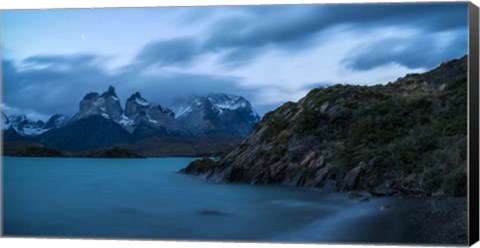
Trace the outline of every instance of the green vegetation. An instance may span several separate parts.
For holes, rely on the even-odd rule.
[[[467,174],[462,172],[461,173],[457,173],[452,175],[445,176],[445,180],[443,180],[443,186],[447,194],[457,196],[465,196],[467,192]]]
[[[310,135],[314,133],[319,123],[319,115],[316,110],[310,109],[306,109],[302,115],[300,117],[296,131],[296,133],[304,135]]]
[[[308,94],[304,104],[305,109],[299,117],[295,133],[300,136],[312,136],[322,140],[326,138],[337,141],[330,160],[335,162],[339,174],[344,174],[363,161],[368,162],[371,176],[380,179],[387,174],[407,176],[408,175],[424,175],[424,179],[419,182],[405,182],[414,188],[423,188],[432,193],[440,189],[450,195],[464,195],[466,187],[464,172],[451,175],[444,168],[455,170],[462,167],[466,158],[466,142],[454,143],[447,143],[447,140],[465,137],[467,132],[467,82],[465,78],[461,78],[445,85],[442,90],[420,91],[408,92],[396,84],[382,87],[336,86],[325,89],[317,89]],[[323,114],[320,108],[327,102],[336,109]],[[406,85],[421,84],[423,80],[411,78],[405,81]],[[453,157],[461,157],[457,160],[449,159]],[[394,88],[389,91],[387,87]],[[446,149],[449,145],[452,149]]]
[[[146,158],[128,149],[116,147],[112,147],[112,148],[107,149],[92,153],[86,155],[86,157],[97,158]]]
[[[282,156],[286,153],[287,149],[285,146],[279,145],[281,146],[276,146],[271,150],[272,154],[278,156]]]
[[[186,168],[180,170],[181,173],[192,174],[202,174],[210,171],[218,167],[218,162],[212,159],[205,157],[204,158],[192,161]]]
[[[202,158],[202,159],[194,161],[199,167],[206,168],[212,168],[217,166],[218,165],[216,161],[212,159],[208,158]]]
[[[38,146],[30,146],[32,147],[28,147],[23,151],[18,154],[14,154],[17,156],[26,157],[65,157],[65,155],[60,151],[51,148]]]
[[[274,116],[270,116],[267,118],[263,118],[267,120],[268,126],[268,127],[262,136],[262,140],[268,141],[274,139],[280,131],[284,130],[288,126],[288,122],[279,118],[277,118]]]
[[[279,133],[278,138],[280,143],[284,144],[288,143],[288,142],[292,135],[288,130],[285,129],[283,130]]]

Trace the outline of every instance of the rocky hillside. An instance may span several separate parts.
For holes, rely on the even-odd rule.
[[[411,74],[385,85],[369,86],[337,85],[313,90],[297,103],[289,102],[267,114],[240,146],[217,162],[207,159],[197,160],[180,172],[201,175],[211,181],[241,182],[255,184],[279,184],[303,187],[316,187],[331,191],[366,190],[377,195],[412,195],[416,196],[447,195],[466,196],[467,118],[467,58],[463,58],[443,64],[432,71],[422,74]]]

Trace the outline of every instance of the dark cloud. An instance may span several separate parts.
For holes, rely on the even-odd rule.
[[[424,68],[428,69],[436,66],[440,63],[453,58],[461,57],[467,53],[467,48],[468,36],[466,32],[462,31],[458,31],[459,34],[454,33],[451,42],[446,45],[436,43],[440,39],[437,35],[429,34],[416,36],[413,40],[411,37],[401,39],[393,38],[379,40],[372,43],[362,45],[353,49],[350,53],[352,55],[342,61],[348,68],[356,70],[369,70],[379,66],[390,64],[397,64],[411,69],[420,68]]]
[[[238,87],[236,83],[239,79],[232,77],[221,77],[210,75],[179,73],[171,73],[159,75],[143,75],[141,71],[128,70],[114,74],[108,73],[103,69],[102,64],[91,62],[104,59],[90,55],[76,55],[74,56],[40,56],[30,57],[22,61],[21,66],[16,65],[12,60],[2,60],[3,78],[3,103],[26,114],[41,116],[48,116],[58,113],[73,115],[78,109],[78,104],[85,94],[92,91],[101,92],[105,91],[109,85],[115,86],[122,103],[133,93],[139,91],[149,102],[168,105],[176,95],[201,94],[213,92],[223,92],[242,95],[248,99],[252,98],[254,91]],[[46,64],[50,66],[36,68]]]
[[[92,62],[94,55],[86,55],[78,56],[37,56],[28,58],[22,62],[22,66],[18,66],[11,61],[2,61],[3,71],[3,102],[18,109],[33,109],[40,114],[62,113],[71,114],[78,104],[77,100],[81,98],[81,94],[87,90],[96,90],[108,83],[108,76],[103,70]]]
[[[244,66],[269,49],[281,49],[287,51],[298,51],[328,41],[329,31],[340,27],[354,34],[364,35],[367,31],[388,27],[410,30],[414,30],[421,35],[400,39],[390,39],[376,40],[372,37],[373,42],[356,47],[343,62],[347,67],[357,70],[367,70],[387,64],[395,63],[411,68],[426,68],[435,66],[449,59],[461,56],[466,53],[467,43],[467,3],[407,4],[316,5],[231,7],[221,7],[221,11],[240,10],[241,14],[221,19],[208,26],[201,37],[185,37],[153,42],[142,48],[132,63],[114,74],[107,72],[103,64],[107,58],[89,54],[63,55],[41,55],[29,57],[18,64],[8,60],[3,60],[3,100],[6,105],[19,109],[32,110],[45,115],[57,113],[72,114],[77,110],[79,101],[87,92],[94,91],[101,92],[111,84],[117,88],[118,95],[124,100],[133,92],[140,91],[149,101],[166,104],[178,94],[218,92],[219,91],[241,95],[252,100],[257,89],[245,89],[238,86],[238,78],[219,77],[212,75],[173,73],[149,76],[141,72],[148,66],[186,66],[197,62],[198,56],[210,53],[224,54],[220,61],[227,67]],[[447,33],[454,34],[452,43],[440,45],[438,36]],[[208,17],[210,15],[196,15],[193,9],[189,21]],[[271,110],[272,106],[260,106],[260,112]],[[198,8],[199,12],[205,11],[209,13],[206,8]]]
[[[221,59],[220,62],[223,67],[230,68],[238,67],[246,65],[253,61],[261,51],[260,50],[259,48],[243,48],[245,49],[235,48],[237,49],[232,49],[225,54]]]
[[[89,54],[79,54],[75,55],[66,56],[62,55],[38,55],[29,57],[23,60],[23,64],[30,65],[48,65],[46,66],[74,65],[82,67],[89,65],[95,62],[99,57]]]
[[[328,31],[340,26],[348,27],[350,31],[360,33],[376,28],[394,27],[415,29],[425,33],[432,33],[462,28],[466,29],[468,21],[467,9],[468,5],[464,3],[391,4],[358,4],[268,6],[234,7],[222,7],[198,8],[196,11],[192,10],[186,17],[189,21],[191,17],[206,16],[200,13],[211,13],[219,9],[226,11],[233,9],[242,10],[247,14],[225,18],[218,20],[208,27],[201,41],[188,38],[182,38],[152,43],[143,48],[137,58],[144,65],[154,64],[161,66],[181,64],[185,64],[192,61],[196,56],[207,53],[227,52],[222,61],[231,66],[240,66],[264,52],[266,48],[279,48],[293,51],[297,51],[318,44],[318,39],[312,39],[320,34],[328,35]]]
[[[180,95],[201,94],[205,94],[213,92],[223,92],[241,95],[250,99],[254,92],[253,90],[245,89],[238,86],[239,78],[233,77],[225,77],[203,74],[181,73],[165,73],[154,75],[139,74],[138,71],[131,71],[115,75],[114,82],[124,82],[118,85],[117,90],[121,98],[125,99],[136,91],[139,91],[145,98],[151,102],[158,103],[164,105],[169,105],[174,98]]]
[[[300,49],[305,48],[305,44],[315,35],[341,25],[347,26],[352,30],[360,33],[366,30],[381,27],[397,27],[418,29],[426,33],[436,32],[467,27],[467,3],[439,3],[437,4],[399,4],[323,5],[316,5],[249,7],[248,10],[252,10],[253,16],[218,21],[212,28],[206,41],[203,45],[203,49],[210,51],[218,51],[224,49],[236,49],[247,48],[258,54],[262,52],[261,48],[269,46]],[[229,55],[225,58],[234,60],[239,57]]]
[[[195,41],[191,38],[179,38],[170,40],[153,42],[144,46],[136,57],[136,61],[140,66],[156,65],[160,66],[173,65],[184,65],[190,63],[195,57],[198,53],[197,45]]]

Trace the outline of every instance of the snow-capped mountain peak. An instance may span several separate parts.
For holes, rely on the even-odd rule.
[[[143,98],[139,92],[137,92],[133,94],[127,99],[125,106],[125,116],[126,116],[131,119],[135,119],[140,113],[142,111],[146,111],[150,106],[150,105],[147,100]]]
[[[242,108],[250,108],[251,111],[256,113],[253,109],[248,101],[242,97],[229,94],[219,93],[221,94],[211,94],[206,97],[213,106],[215,108],[221,113],[223,113],[223,110],[234,110]]]
[[[12,115],[8,116],[4,113],[2,113],[2,129],[5,130],[12,128],[19,134],[23,136],[35,136],[43,133],[53,128],[55,128],[63,124],[66,119],[63,115],[54,115],[45,123],[44,121],[38,120],[37,121],[29,119],[25,114],[17,115]]]
[[[12,129],[22,136],[35,136],[58,127],[71,125],[88,118],[87,122],[94,121],[103,121],[107,120],[111,123],[117,124],[137,138],[146,138],[155,135],[163,135],[189,137],[196,135],[219,134],[227,134],[244,136],[248,135],[260,118],[248,101],[243,97],[224,93],[203,95],[197,95],[181,98],[172,105],[174,110],[162,106],[158,104],[151,104],[138,92],[131,95],[125,102],[125,110],[123,110],[118,97],[113,86],[109,86],[104,93],[92,92],[88,93],[80,100],[78,112],[70,119],[62,115],[54,115],[46,122],[29,120],[26,115],[8,116],[2,113],[2,130]]]
[[[186,114],[190,113],[192,111],[192,107],[190,106],[186,106],[182,105],[177,109],[175,117],[177,118],[177,119]]]
[[[50,129],[58,127],[66,123],[68,119],[66,116],[59,114],[54,114],[54,115],[50,117],[48,121],[45,123],[45,127],[46,129]]]
[[[11,126],[11,124],[8,117],[5,115],[6,114],[2,112],[2,130],[6,130],[10,128]]]
[[[193,131],[195,134],[224,133],[246,136],[260,119],[260,118],[249,102],[244,97],[223,93],[218,93],[214,94],[209,94],[205,96],[194,95],[190,96],[185,96],[175,99],[172,105],[175,111],[177,120],[188,129]]]
[[[120,120],[123,113],[120,103],[119,99],[116,94],[114,86],[110,86],[107,90],[101,94],[95,92],[87,93],[84,97],[80,102],[79,107],[79,112],[71,119],[76,120],[81,119],[89,116],[96,115],[100,115],[108,119]]]

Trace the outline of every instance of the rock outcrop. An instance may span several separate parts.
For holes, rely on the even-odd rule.
[[[140,113],[145,112],[149,109],[150,105],[147,101],[147,100],[143,98],[139,92],[137,92],[133,94],[127,99],[125,106],[125,116],[133,120],[137,117]]]
[[[50,129],[56,128],[61,126],[62,125],[66,123],[67,119],[67,117],[63,115],[59,114],[54,114],[56,115],[51,116],[45,124],[45,126],[44,127],[49,130]]]
[[[80,119],[94,115],[101,115],[102,117],[111,119],[116,121],[120,121],[123,113],[123,110],[121,106],[120,101],[116,94],[113,86],[109,86],[108,90],[101,94],[93,92],[86,94],[79,104],[79,112],[73,116],[72,120],[76,120]]]

